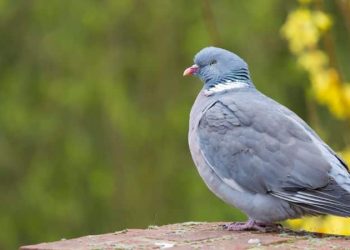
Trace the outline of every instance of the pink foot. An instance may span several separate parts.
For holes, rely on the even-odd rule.
[[[223,225],[224,229],[228,230],[229,231],[236,231],[255,230],[264,232],[269,231],[275,231],[282,228],[282,225],[278,224],[269,223],[265,223],[254,221],[255,220],[248,218],[250,219],[246,222],[236,222]]]

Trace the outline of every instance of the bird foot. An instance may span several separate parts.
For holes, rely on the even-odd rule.
[[[268,223],[258,222],[252,219],[250,219],[246,222],[238,222],[230,223],[223,225],[223,228],[229,231],[243,231],[254,230],[264,232],[278,231],[284,228],[282,226],[281,224]]]

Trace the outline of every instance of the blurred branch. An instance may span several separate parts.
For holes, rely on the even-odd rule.
[[[344,82],[344,78],[339,66],[337,59],[335,47],[335,43],[331,33],[329,32],[331,31],[327,31],[324,35],[322,41],[323,39],[323,44],[327,53],[329,57],[329,60],[331,67],[335,68],[338,73],[340,81],[342,84]],[[324,11],[324,1],[322,0],[317,0],[316,3],[316,5],[319,10]]]
[[[307,115],[309,120],[312,125],[313,128],[318,132],[322,131],[323,133],[323,129],[320,122],[317,110],[317,106],[315,101],[314,98],[311,97],[312,95],[309,90],[305,96],[305,99],[307,111]]]
[[[210,0],[202,0],[201,3],[202,11],[202,15],[205,22],[206,27],[213,44],[213,45],[217,45],[217,46],[221,44],[221,41],[219,31],[218,31],[214,16],[213,12],[211,7]]]
[[[331,66],[337,70],[339,77],[341,83],[345,82],[344,81],[343,75],[338,64],[335,49],[335,45],[334,40],[330,32],[329,31],[324,35],[323,42],[324,46],[327,53],[329,57],[330,63]]]
[[[346,27],[350,35],[350,0],[337,0],[336,2],[337,6],[341,13],[343,17],[345,24]]]

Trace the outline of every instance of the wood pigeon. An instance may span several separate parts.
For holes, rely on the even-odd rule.
[[[207,47],[198,52],[194,59],[195,64],[184,71],[184,75],[193,75],[199,77],[204,84],[193,106],[190,114],[189,135],[189,146],[193,160],[201,176],[210,190],[225,202],[238,208],[245,212],[250,219],[246,222],[238,222],[225,225],[228,230],[262,230],[278,226],[274,222],[310,215],[315,216],[329,214],[346,217],[350,217],[350,175],[346,163],[299,117],[287,108],[258,91],[251,80],[247,63],[234,53],[220,48],[212,47]]]

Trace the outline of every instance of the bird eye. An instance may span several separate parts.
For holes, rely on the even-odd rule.
[[[218,62],[216,60],[212,60],[210,63],[210,65],[216,64]]]

